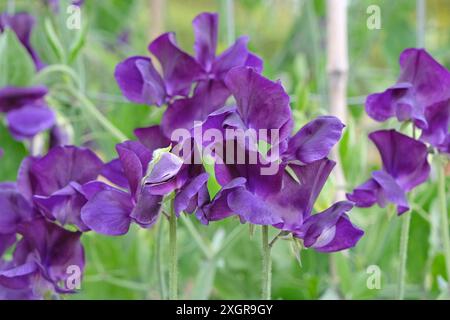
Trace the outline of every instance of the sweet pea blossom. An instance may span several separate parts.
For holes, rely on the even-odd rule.
[[[442,152],[448,152],[450,137],[449,131],[450,119],[450,72],[423,49],[410,48],[403,51],[400,57],[400,64],[401,72],[397,83],[381,93],[376,93],[368,96],[366,102],[366,110],[368,115],[376,121],[384,121],[395,116],[400,121],[411,121],[419,128],[423,130],[420,140],[431,144]]]
[[[63,225],[74,225],[81,231],[86,231],[90,229],[82,222],[80,215],[81,209],[87,201],[87,199],[83,192],[82,186],[87,183],[96,180],[103,166],[103,162],[89,149],[71,146],[60,146],[50,150],[47,155],[39,158],[29,157],[24,160],[19,170],[18,183],[18,188],[21,192],[29,201],[33,201],[45,217],[51,221],[56,221]]]
[[[23,12],[12,15],[5,13],[0,13],[0,33],[4,31],[8,27],[12,29],[15,33],[22,44],[26,49],[30,55],[35,64],[37,70],[41,70],[44,66],[37,53],[33,47],[31,43],[31,38],[32,30],[36,22],[34,17],[27,13]]]
[[[107,164],[102,171],[102,175],[115,185],[111,185],[100,181],[88,184],[83,187],[83,192],[89,200],[82,209],[81,214],[82,221],[90,228],[96,232],[108,235],[121,235],[127,233],[131,223],[134,222],[145,228],[152,226],[156,221],[160,213],[160,207],[162,200],[162,196],[156,196],[149,193],[147,189],[142,184],[142,180],[146,173],[147,167],[152,158],[152,151],[148,149],[142,144],[136,141],[127,141],[116,146],[116,148],[119,158]]]
[[[160,106],[167,103],[168,107],[162,119],[162,130],[168,138],[176,128],[192,128],[194,121],[203,121],[211,112],[220,109],[231,94],[224,83],[224,79],[228,71],[237,66],[249,66],[260,72],[262,68],[262,60],[248,51],[247,46],[248,39],[244,37],[238,38],[234,45],[216,57],[218,22],[218,15],[211,13],[202,13],[195,18],[193,22],[195,41],[194,49],[196,54],[192,57],[177,46],[174,33],[165,33],[152,42],[149,46],[149,50],[160,62],[162,69],[162,76],[154,67],[150,58],[139,56],[131,57],[122,62],[116,67],[115,76],[122,93],[132,102]],[[192,96],[189,96],[192,86],[195,86]],[[184,117],[179,117],[179,112],[183,112]]]
[[[381,156],[383,166],[381,170],[372,172],[372,178],[355,189],[352,193],[347,195],[348,200],[355,202],[356,206],[361,207],[370,207],[377,203],[380,207],[384,207],[389,203],[395,204],[399,215],[409,210],[409,206],[406,194],[416,187],[427,180],[430,172],[430,168],[427,158],[428,153],[426,145],[422,142],[416,140],[400,133],[394,130],[380,130],[370,134],[369,137],[376,146]]]
[[[215,167],[216,178],[222,188],[212,201],[200,208],[197,215],[203,223],[220,220],[237,214],[243,222],[262,225],[271,225],[284,231],[290,232],[296,237],[303,239],[305,246],[324,252],[343,250],[354,246],[364,232],[352,224],[349,219],[347,213],[353,207],[352,203],[346,201],[338,202],[320,214],[312,214],[314,204],[335,163],[326,158],[334,145],[339,141],[344,125],[335,117],[320,117],[307,124],[291,137],[292,121],[288,96],[280,84],[264,78],[251,68],[237,67],[230,71],[226,77],[225,81],[237,103],[236,109],[226,109],[223,113],[213,114],[203,124],[203,129],[209,129],[215,124],[218,128],[222,127],[244,129],[271,129],[280,132],[277,141],[268,137],[268,142],[280,145],[278,157],[262,155],[251,143],[232,143],[233,155],[244,154],[246,162],[239,162],[236,158],[231,161],[216,162]],[[278,169],[272,174],[263,174],[265,168],[272,166],[275,161]],[[229,144],[222,140],[223,155],[227,155]],[[257,152],[256,162],[250,164],[251,152]]]
[[[55,114],[47,105],[44,98],[48,92],[47,88],[43,86],[23,87],[7,87],[0,88],[0,112],[6,114],[6,119],[9,130],[14,138],[18,140],[30,139],[39,133],[49,129],[55,124]]]
[[[68,267],[76,267],[80,272],[80,277],[84,267],[84,254],[80,239],[81,233],[68,231],[59,226],[48,221],[42,216],[32,202],[24,196],[15,183],[0,183],[0,190],[0,299],[42,299],[55,293],[72,293],[74,288],[70,288],[65,281],[69,278]],[[8,249],[12,249],[12,260],[3,260],[3,255]]]

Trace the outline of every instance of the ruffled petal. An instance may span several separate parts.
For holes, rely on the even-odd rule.
[[[81,221],[81,208],[86,204],[87,200],[81,191],[81,187],[78,183],[72,182],[64,188],[57,191],[49,196],[41,196],[37,195],[33,197],[34,201],[47,218],[53,221],[57,221],[62,225],[75,225],[79,230],[84,232],[90,229]]]
[[[31,205],[16,188],[15,184],[5,183],[0,183],[0,234],[15,234],[20,223],[31,220],[37,215],[34,209]]]
[[[83,222],[91,229],[98,233],[115,236],[122,235],[127,233],[131,222],[130,216],[134,208],[130,195],[124,192],[113,189],[98,192],[95,196],[93,196],[81,210],[81,217]]]
[[[195,40],[194,47],[196,54],[196,59],[203,67],[207,72],[211,70],[213,62],[214,62],[217,45],[218,23],[219,18],[217,13],[202,13],[194,18],[193,23],[194,32]]]
[[[192,213],[196,211],[197,208],[202,206],[209,202],[209,196],[207,187],[207,183],[209,175],[207,173],[203,173],[190,181],[176,194],[174,201],[174,209],[177,216],[178,216],[184,211],[188,213]]]
[[[380,188],[379,190],[380,192],[377,197],[377,200],[380,206],[381,207],[385,207],[387,201],[388,201],[397,205],[397,211],[399,215],[409,210],[408,200],[404,191],[394,178],[387,173],[383,171],[376,171],[372,173],[373,179],[379,184]]]
[[[336,163],[328,159],[322,159],[306,165],[289,164],[292,173],[283,172],[283,183],[282,187],[278,192],[273,194],[265,199],[266,206],[271,207],[273,212],[280,219],[276,226],[277,228],[288,231],[293,231],[299,228],[310,215],[314,205],[335,164]]]
[[[289,97],[282,87],[280,83],[271,81],[258,74],[254,69],[246,67],[238,67],[231,70],[227,75],[225,79],[226,84],[232,93],[237,103],[237,109],[246,127],[254,130],[261,135],[260,129],[267,130],[267,137],[261,137],[273,145],[277,144],[289,137],[292,127],[291,111],[289,103]],[[271,131],[275,130],[276,137]]]
[[[197,121],[204,121],[210,114],[223,107],[230,94],[230,93],[226,86],[221,81],[210,80],[199,82],[191,98],[187,98],[179,99],[170,104],[163,116],[162,123],[162,127],[165,135],[171,138],[173,132],[177,129],[184,129],[191,130]]]
[[[430,169],[427,159],[428,152],[425,144],[421,142],[400,133],[394,130],[380,130],[370,134],[369,137],[377,147],[381,156],[384,170],[392,176],[403,190],[408,191],[427,180],[429,175]]]
[[[19,109],[26,105],[34,103],[41,100],[48,93],[48,89],[44,86],[20,87],[15,87],[7,86],[0,89],[0,112],[8,112],[12,110]]]
[[[155,224],[160,216],[162,203],[163,201],[163,196],[155,195],[151,194],[150,190],[144,187],[139,194],[137,202],[130,216],[133,220],[135,222],[144,228],[149,228]]]
[[[193,57],[184,52],[177,47],[174,33],[165,33],[157,38],[150,44],[149,49],[158,59],[162,66],[163,72],[163,76],[168,96],[175,96],[179,95],[186,96],[188,95],[193,82],[200,79],[203,75],[203,71],[202,68]]]
[[[18,245],[22,255],[28,251],[28,259],[30,254],[34,256],[35,261],[38,265],[41,273],[45,279],[52,282],[56,290],[60,292],[71,292],[70,288],[60,287],[59,284],[63,282],[69,277],[68,268],[76,266],[83,273],[85,263],[84,256],[84,251],[80,241],[81,232],[71,232],[64,229],[53,223],[48,222],[43,219],[39,219],[22,225],[20,232],[23,237]],[[17,252],[15,252],[14,260],[17,261],[18,257],[16,256]]]
[[[228,201],[228,196],[235,191],[239,190],[244,188],[246,180],[243,178],[236,178],[226,185],[217,193],[212,201],[197,212],[196,216],[203,224],[207,224],[211,221],[218,221],[226,218],[236,214],[229,206]]]
[[[295,235],[295,236],[303,239],[305,247],[310,247],[321,252],[334,252],[354,247],[364,233],[362,230],[352,224],[346,213],[354,206],[349,202],[343,201],[335,204],[333,206],[322,212],[309,217],[301,228]]]
[[[49,129],[55,124],[55,114],[51,109],[45,106],[39,106],[29,105],[22,108],[8,112],[6,118],[9,130],[16,140],[30,139],[39,133]]]
[[[287,160],[298,160],[304,163],[308,163],[325,158],[330,152],[332,147],[340,140],[344,126],[338,118],[331,116],[321,116],[310,122],[303,127],[289,140],[288,149],[282,156]]]
[[[116,146],[116,147],[124,172],[129,184],[131,193],[134,198],[139,190],[141,185],[141,181],[145,174],[147,169],[148,164],[152,157],[152,152],[139,142],[135,141],[127,141]]]
[[[105,164],[102,169],[100,174],[114,184],[120,187],[125,189],[129,189],[128,179],[127,178],[123,169],[120,159],[113,159],[113,160]]]
[[[248,52],[247,45],[249,40],[247,36],[242,36],[237,39],[233,45],[218,56],[215,61],[212,67],[212,73],[215,75],[216,79],[223,79],[226,75],[228,71],[235,67],[239,67],[244,66],[247,60],[248,56]]]
[[[157,125],[144,128],[139,128],[134,130],[134,134],[138,139],[145,147],[152,152],[157,149],[169,146],[170,145],[170,141],[163,133],[161,126]],[[168,111],[166,109],[165,115]]]
[[[427,128],[423,130],[421,135],[420,140],[429,143],[433,146],[439,148],[443,143],[444,145],[446,139],[449,134],[450,118],[450,100],[447,100],[428,106],[425,111],[425,116],[428,124]]]
[[[117,65],[115,71],[115,78],[124,96],[131,101],[135,103],[160,106],[165,103],[166,99],[165,85],[163,80],[152,64],[151,59],[144,57],[137,56],[135,57],[130,57]]]

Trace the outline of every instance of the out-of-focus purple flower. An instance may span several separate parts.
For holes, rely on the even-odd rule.
[[[19,171],[18,182],[18,187],[24,196],[33,201],[46,218],[52,221],[57,221],[63,225],[75,225],[80,231],[87,231],[88,227],[83,223],[80,217],[80,210],[87,201],[82,189],[83,185],[96,179],[102,169],[103,163],[93,152],[88,149],[70,146],[52,148],[48,154],[41,158],[35,158],[29,157],[24,160]]]
[[[4,183],[0,183],[0,234],[5,236],[9,235],[11,236],[17,233],[19,224],[25,221],[33,220],[38,214],[33,206],[22,194],[18,189],[16,183]]]
[[[382,170],[373,172],[372,178],[354,190],[352,194],[347,195],[348,199],[360,207],[371,207],[376,203],[381,207],[385,207],[388,202],[397,205],[397,211],[399,215],[410,209],[406,197],[406,193],[427,180],[430,171],[430,167],[427,160],[427,148],[425,144],[421,142],[393,130],[381,130],[371,133],[369,136],[376,146],[381,156],[383,166]]]
[[[24,222],[19,225],[18,232],[22,237],[15,247],[12,261],[0,261],[0,297],[7,299],[41,299],[53,293],[73,293],[75,288],[68,280],[74,270],[81,276],[84,269],[84,251],[80,241],[81,232],[70,232],[40,217],[32,221]],[[75,280],[81,282],[81,278]]]
[[[37,69],[38,70],[42,69],[44,66],[37,53],[32,46],[31,41],[31,36],[32,30],[35,24],[35,18],[29,14],[24,12],[11,15],[4,13],[0,14],[0,32],[2,32],[8,27],[12,29],[15,33],[22,44],[26,49],[30,55],[34,62]]]
[[[384,121],[395,116],[400,121],[406,121],[411,120],[418,128],[422,129],[422,133],[421,140],[430,143],[435,147],[445,152],[449,131],[450,85],[450,73],[445,67],[441,65],[428,53],[423,49],[416,49],[413,48],[404,50],[400,57],[401,74],[396,84],[383,92],[369,95],[366,101],[366,110],[369,116],[378,121]]]
[[[55,122],[55,113],[49,108],[45,102],[44,97],[48,92],[46,87],[42,86],[35,86],[33,87],[5,87],[0,89],[0,112],[5,113],[9,130],[15,139],[20,140],[33,138],[37,134],[51,128]]]
[[[81,232],[70,232],[44,219],[32,202],[26,195],[15,183],[0,183],[0,299],[41,299],[53,293],[71,293],[75,287],[66,282],[73,271],[67,268],[75,268],[81,278],[84,267],[84,255],[80,240]],[[8,249],[12,250],[12,260],[5,261],[1,258]]]
[[[56,13],[59,12],[60,8],[60,0],[45,0],[46,4],[52,9],[52,11]],[[76,6],[80,7],[84,4],[85,0],[72,0],[71,4]]]

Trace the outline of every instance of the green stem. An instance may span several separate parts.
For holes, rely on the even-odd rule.
[[[169,275],[169,300],[177,300],[178,296],[178,288],[177,284],[178,276],[178,272],[177,249],[177,220],[174,210],[173,199],[170,210],[169,225],[169,255],[170,259],[169,262],[170,266]]]
[[[107,130],[119,141],[122,142],[128,139],[126,135],[123,133],[108,120],[96,107],[86,96],[74,88],[68,87],[69,92],[81,103],[84,110],[85,110],[92,116]]]
[[[162,249],[161,251],[162,246],[163,230],[164,226],[163,221],[162,219],[159,224],[159,225],[156,244],[156,270],[158,277],[158,281],[160,292],[161,298],[165,300],[167,297],[166,284],[166,280],[164,276],[163,266],[162,255]]]
[[[408,247],[409,233],[411,217],[411,212],[407,212],[401,217],[402,221],[402,226],[400,244],[400,267],[399,272],[398,287],[397,296],[398,300],[404,300],[405,282],[406,275],[407,253]]]
[[[269,236],[268,225],[263,225],[262,228],[262,300],[271,300],[271,247],[269,241]]]
[[[438,162],[438,168],[439,198],[441,218],[441,229],[442,235],[441,235],[444,248],[444,252],[446,268],[448,285],[450,290],[450,241],[449,228],[448,213],[446,193],[445,168],[445,163],[443,158],[442,160]]]
[[[54,73],[61,73],[66,75],[70,77],[74,82],[77,86],[81,87],[81,82],[78,76],[75,71],[71,68],[65,65],[59,64],[54,64],[56,65],[52,65],[48,66],[43,69],[34,77],[33,82],[34,83],[38,84],[42,82],[45,78]]]

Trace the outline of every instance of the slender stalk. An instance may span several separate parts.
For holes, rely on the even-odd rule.
[[[163,223],[163,219],[160,220],[158,231],[156,245],[156,270],[158,278],[158,282],[160,293],[162,299],[167,299],[166,280],[164,274],[162,256],[162,242],[164,225]]]
[[[450,291],[450,241],[449,228],[448,213],[446,193],[445,168],[445,163],[442,158],[438,163],[438,185],[439,199],[441,218],[441,234],[444,250],[445,261],[446,267],[448,287]]]
[[[128,139],[126,135],[123,133],[108,120],[96,107],[84,94],[72,87],[68,87],[69,92],[81,103],[84,110],[85,110],[93,117],[108,131],[119,141],[122,142]]]
[[[271,247],[269,241],[269,233],[268,228],[270,227],[266,226],[262,226],[262,300],[271,300]]]
[[[426,0],[416,0],[416,39],[417,47],[422,48],[426,47],[425,46],[426,24]]]
[[[400,242],[400,263],[398,284],[397,293],[397,297],[399,301],[404,299],[406,276],[407,252],[408,248],[409,236],[409,232],[412,212],[406,212],[403,216],[401,235]],[[416,140],[416,126],[412,123],[412,137]],[[413,193],[411,193],[411,198],[413,197]]]
[[[172,201],[170,210],[169,223],[169,263],[170,267],[169,274],[169,300],[178,300],[178,271],[177,248],[177,218],[174,211],[173,200]]]
[[[411,212],[406,212],[403,216],[400,244],[400,264],[399,275],[397,295],[398,300],[404,300],[405,282],[406,274],[407,254],[409,237],[409,233],[411,217]]]
[[[327,0],[327,63],[328,83],[329,87],[328,96],[331,114],[337,116],[343,123],[347,123],[348,113],[347,108],[347,96],[348,60],[348,46],[347,23],[347,0]],[[336,193],[336,198],[340,200],[345,198],[345,186],[346,184],[344,172],[341,163],[338,148],[333,151],[333,156],[337,163],[335,170],[335,175],[337,188]]]
[[[228,45],[232,45],[235,40],[235,31],[234,10],[234,0],[224,0],[226,24],[226,28],[227,40]]]

